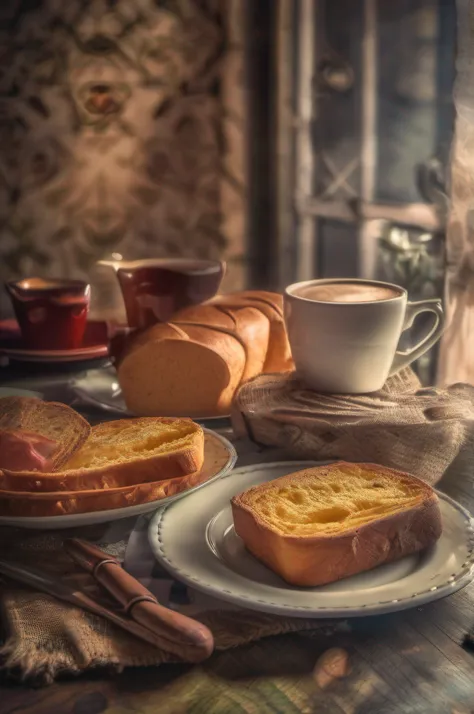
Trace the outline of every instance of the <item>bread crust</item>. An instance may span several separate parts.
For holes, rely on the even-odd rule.
[[[157,482],[141,483],[125,487],[99,490],[59,492],[27,492],[0,490],[0,516],[9,517],[47,517],[85,513],[122,508],[162,499],[179,493],[206,480],[201,470],[185,476],[165,479]]]
[[[264,291],[244,291],[237,293],[217,296],[209,303],[230,308],[253,307],[261,311],[268,319],[270,323],[270,338],[266,357],[263,369],[263,373],[285,372],[293,369],[294,365],[283,316],[283,299],[281,295]]]
[[[0,397],[0,430],[23,431],[35,433],[53,440],[57,443],[57,447],[51,457],[53,470],[59,469],[83,445],[90,435],[91,428],[89,424],[83,417],[70,407],[61,403],[44,401],[38,398],[17,396]]]
[[[271,527],[247,501],[251,491],[269,489],[278,482],[288,484],[305,478],[309,471],[348,464],[341,462],[326,467],[321,467],[292,474],[258,486],[231,499],[235,530],[251,553],[291,585],[306,587],[324,585],[368,570],[422,550],[434,544],[442,533],[441,514],[437,494],[429,485],[414,476],[378,465],[370,464],[356,464],[369,468],[373,472],[405,480],[418,489],[422,498],[417,505],[374,520],[340,534],[320,534],[313,536],[284,534]]]
[[[281,293],[259,290],[245,290],[238,294],[248,299],[257,301],[259,303],[266,303],[274,308],[281,315],[282,319],[284,314],[283,300],[283,296]]]
[[[18,472],[3,470],[0,474],[0,489],[5,492],[55,493],[60,492],[98,491],[103,490],[107,494],[112,489],[150,483],[165,482],[177,478],[186,477],[202,468],[204,457],[204,434],[202,428],[189,419],[149,418],[133,419],[138,428],[142,422],[148,425],[152,422],[170,424],[181,422],[194,426],[193,432],[188,436],[189,442],[185,448],[179,448],[174,451],[129,461],[108,464],[97,468],[78,468],[49,473],[31,472],[26,471]],[[121,425],[130,424],[130,420],[118,420],[98,425],[92,429],[97,434],[115,429],[120,429]]]
[[[182,326],[186,329],[186,325],[192,325],[210,328],[231,335],[241,343],[245,350],[246,361],[241,380],[241,384],[262,373],[268,350],[270,334],[270,321],[261,311],[253,307],[230,308],[218,305],[207,304],[192,307],[181,311],[173,317],[173,323]]]

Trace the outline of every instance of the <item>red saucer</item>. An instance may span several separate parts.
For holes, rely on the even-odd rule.
[[[109,356],[109,332],[107,323],[102,321],[88,321],[82,347],[68,350],[40,350],[28,349],[24,345],[18,323],[14,320],[0,320],[0,356],[5,356],[11,359],[30,362],[59,363],[105,358]]]

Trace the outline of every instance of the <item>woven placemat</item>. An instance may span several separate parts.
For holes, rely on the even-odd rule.
[[[472,435],[474,424],[474,387],[467,384],[456,384],[445,389],[423,388],[411,369],[407,368],[389,379],[381,391],[367,395],[324,395],[313,392],[300,383],[294,373],[260,376],[241,387],[234,404],[232,419],[235,432],[265,446],[274,447],[284,444],[293,458],[325,460],[337,459],[359,462],[371,462],[402,470],[416,475],[432,485],[438,482],[445,471],[463,447],[472,448]]]

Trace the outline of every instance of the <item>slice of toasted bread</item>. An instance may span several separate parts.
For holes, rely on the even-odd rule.
[[[229,462],[229,452],[227,446],[212,432],[205,432],[205,458],[203,468],[189,475],[150,483],[140,483],[126,487],[87,491],[59,492],[29,492],[0,490],[0,516],[15,517],[50,517],[93,512],[128,507],[160,500],[183,492],[216,476]]]
[[[367,570],[421,550],[435,543],[442,531],[441,515],[437,495],[431,487],[415,477],[379,465],[339,462],[297,472],[254,487],[231,499],[235,530],[251,553],[290,584],[301,586],[323,585]]]
[[[61,469],[53,473],[23,472],[11,472],[4,469],[0,481],[0,489],[27,492],[57,492],[88,491],[126,487],[142,483],[156,482],[190,475],[201,469],[204,457],[204,434],[202,428],[189,419],[178,419],[150,417],[105,422],[93,427],[88,440]]]
[[[48,517],[109,510],[128,507],[160,500],[184,491],[199,484],[205,480],[200,470],[188,475],[159,481],[143,483],[116,488],[85,490],[78,491],[42,492],[11,491],[0,488],[0,516],[13,517]]]
[[[0,398],[0,431],[22,431],[37,434],[55,442],[57,446],[50,458],[54,470],[60,468],[87,440],[91,430],[90,426],[86,420],[71,408],[64,404],[53,402],[47,402],[36,398],[12,396]]]

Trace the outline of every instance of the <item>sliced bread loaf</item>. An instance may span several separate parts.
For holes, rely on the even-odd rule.
[[[234,336],[208,327],[189,325],[156,324],[141,335],[132,336],[128,347],[117,366],[118,377],[127,406],[133,413],[141,415],[152,415],[158,413],[169,415],[185,414],[192,417],[199,417],[229,413],[231,401],[244,373],[246,358],[244,347]]]
[[[137,415],[155,415],[205,417],[229,414],[235,392],[241,384],[266,371],[287,371],[293,366],[282,313],[282,296],[271,293],[255,291],[221,296],[205,304],[182,310],[175,315],[172,323],[159,323],[141,332],[129,335],[116,353],[116,365],[119,383],[128,409]]]
[[[290,584],[298,586],[314,586],[323,585],[376,567],[433,545],[440,536],[442,529],[441,515],[437,495],[429,485],[410,475],[377,465],[340,462],[297,472],[254,487],[231,499],[235,530],[251,553]]]

